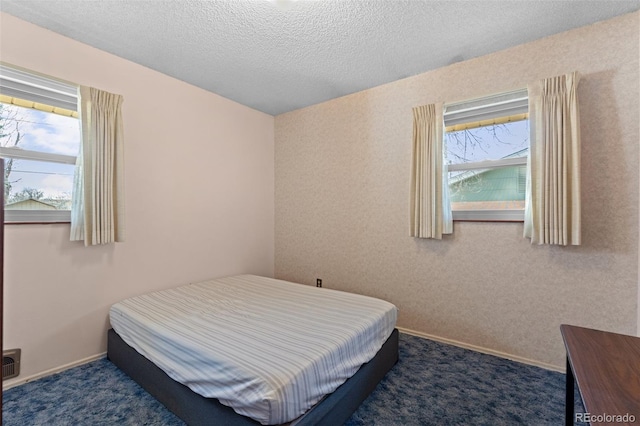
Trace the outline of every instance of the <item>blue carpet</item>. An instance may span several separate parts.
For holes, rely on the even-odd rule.
[[[564,425],[565,375],[535,367],[409,335],[401,334],[400,347],[400,360],[346,424],[350,426],[363,425],[483,425],[491,426],[508,425]],[[576,411],[584,412],[581,403],[576,394]]]
[[[564,425],[565,375],[405,334],[400,334],[400,360],[348,421],[346,426],[369,425],[391,426],[396,425]],[[88,364],[4,391],[3,404],[3,424],[7,426],[46,425],[185,425],[105,358]],[[576,395],[576,412],[583,409]]]

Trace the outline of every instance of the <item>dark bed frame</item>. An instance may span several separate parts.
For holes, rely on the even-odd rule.
[[[172,379],[158,367],[124,342],[114,330],[110,329],[108,333],[108,346],[107,357],[112,362],[170,410],[189,425],[199,426],[212,425],[255,426],[261,424],[254,420],[236,413],[233,409],[220,403],[215,399],[204,397]],[[293,426],[334,426],[344,424],[374,389],[378,383],[395,364],[398,359],[398,330],[396,328],[373,359],[364,365],[348,380],[299,418],[287,424]]]

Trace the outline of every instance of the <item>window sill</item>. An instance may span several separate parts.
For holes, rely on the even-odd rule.
[[[65,223],[70,223],[70,210],[4,210],[4,220],[5,224],[42,224]]]
[[[453,210],[453,221],[473,221],[496,222],[524,222],[524,210]]]

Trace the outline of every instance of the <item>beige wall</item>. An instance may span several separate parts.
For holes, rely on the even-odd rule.
[[[22,347],[22,373],[16,381],[105,352],[109,305],[128,296],[196,280],[237,273],[253,273],[272,276],[274,261],[274,121],[272,117],[122,59],[29,24],[5,14],[0,14],[0,60],[69,81],[96,87],[124,95],[124,103],[127,242],[108,246],[85,248],[82,244],[69,242],[69,225],[7,225],[5,244],[5,287],[4,348]]]
[[[399,327],[526,359],[554,368],[564,367],[564,349],[558,328],[563,322],[635,335],[638,322],[638,271],[639,13],[635,13],[457,64],[276,117],[275,124],[276,249],[275,276],[314,285],[316,276],[323,278],[325,286],[385,298],[400,308]],[[408,237],[412,107],[438,101],[451,102],[527,86],[528,82],[576,70],[582,74],[579,91],[582,122],[583,246],[563,248],[531,245],[523,236],[523,223],[455,223],[455,234],[443,241],[418,240]]]

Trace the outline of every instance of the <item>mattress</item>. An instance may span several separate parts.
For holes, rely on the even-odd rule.
[[[111,326],[125,342],[164,371],[167,375],[205,397],[213,398],[262,424],[282,424],[296,419],[353,375],[362,365],[372,359],[394,329],[398,310],[391,303],[370,297],[250,275],[243,275],[206,281],[134,297],[113,305],[110,311]]]

